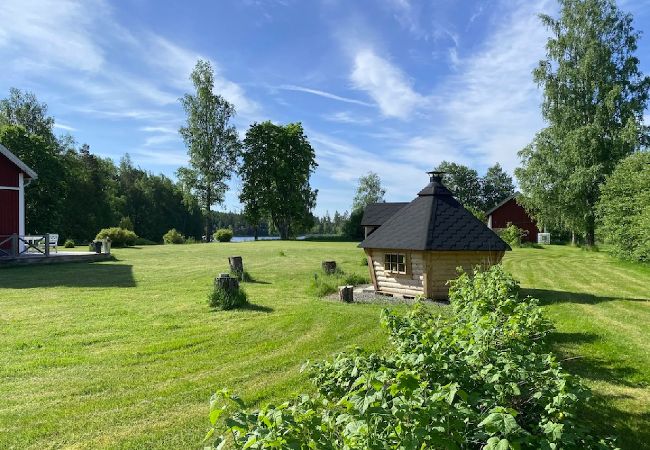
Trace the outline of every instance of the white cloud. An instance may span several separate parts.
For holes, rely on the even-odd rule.
[[[341,111],[336,113],[328,114],[324,115],[323,118],[328,121],[348,124],[359,125],[368,125],[372,123],[372,121],[370,118],[357,115],[348,111]]]
[[[128,31],[116,21],[109,5],[101,0],[78,2],[70,0],[37,0],[26,2],[19,0],[3,0],[0,5],[0,58],[6,66],[13,68],[8,80],[22,84],[27,77],[44,82],[58,84],[67,98],[74,97],[78,110],[104,117],[145,120],[155,120],[162,116],[179,115],[178,98],[190,88],[189,75],[200,54],[192,50],[173,43],[159,35],[145,31]],[[232,102],[240,113],[244,115],[256,113],[260,107],[248,97],[241,86],[222,75],[220,67],[212,61],[215,72],[215,92]]]
[[[494,32],[475,54],[457,58],[457,72],[438,86],[433,94],[436,100],[433,112],[438,119],[400,147],[400,156],[407,161],[421,161],[429,155],[429,159],[436,160],[438,155],[474,166],[484,166],[499,162],[510,172],[518,165],[517,151],[530,142],[534,135],[543,125],[540,112],[540,93],[532,79],[532,70],[544,53],[544,47],[547,35],[537,16],[538,12],[550,12],[550,2],[544,0],[534,2],[518,2],[512,13],[494,27]]]
[[[19,0],[3,0],[0,4],[0,48],[10,47],[10,52],[14,57],[27,54],[34,60],[43,65],[62,66],[76,70],[94,72],[98,71],[105,63],[104,52],[94,39],[97,23],[95,17],[107,13],[103,2],[90,2],[82,3],[53,0],[35,0],[26,2]],[[94,14],[87,14],[90,10]]]
[[[280,89],[307,93],[343,102],[355,104],[365,106],[374,106],[370,103],[355,99],[341,96],[324,91],[316,89],[292,85],[283,85],[278,88]]]
[[[55,130],[56,129],[60,129],[66,131],[77,131],[77,129],[71,126],[58,122],[57,121],[54,125]]]
[[[377,104],[384,115],[390,117],[395,117],[403,119],[407,118],[415,108],[424,104],[426,99],[413,90],[411,82],[402,71],[387,60],[377,55],[372,49],[358,50],[354,58],[354,66],[350,78],[355,88],[365,91]]]

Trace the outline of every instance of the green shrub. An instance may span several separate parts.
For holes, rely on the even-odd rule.
[[[360,265],[363,266],[368,266],[368,258],[366,256],[362,256],[360,260]]]
[[[146,245],[158,245],[158,243],[157,242],[146,239],[147,238],[137,237],[135,241],[135,245],[139,246]]]
[[[185,244],[195,244],[200,242],[198,241],[197,241],[195,237],[191,236],[190,236],[185,239]]]
[[[522,239],[528,235],[528,231],[520,228],[511,223],[508,223],[507,227],[499,232],[499,236],[512,247],[521,247]]]
[[[229,310],[242,307],[248,304],[247,295],[243,289],[228,291],[215,286],[210,294],[209,293],[208,299],[210,306],[216,309],[225,310]]]
[[[162,236],[164,244],[184,244],[186,240],[185,236],[180,233],[176,229],[172,228],[166,233]]]
[[[248,411],[239,399],[224,390],[215,394],[210,403],[212,428],[205,439],[229,448],[403,449],[445,448],[466,449],[614,449],[613,441],[596,438],[596,430],[590,430],[579,414],[588,408],[589,393],[577,378],[564,371],[554,355],[546,353],[545,339],[552,328],[534,299],[518,297],[518,283],[497,265],[485,272],[476,271],[473,275],[463,274],[450,285],[451,315],[436,313],[422,305],[417,305],[404,315],[383,311],[381,324],[389,331],[389,344],[383,352],[367,354],[361,351],[340,354],[332,360],[305,365],[317,393],[310,395],[300,395],[276,406],[272,405]]]
[[[70,239],[67,239],[64,244],[64,247],[67,248],[73,248],[75,247],[75,243],[74,240]]]
[[[110,238],[112,247],[118,247],[131,246],[135,245],[136,241],[138,237],[133,231],[117,227],[113,227],[109,228],[106,228],[99,231],[99,232],[94,239],[99,240],[106,238]]]
[[[323,297],[333,293],[338,292],[338,287],[345,285],[353,285],[353,286],[370,283],[367,276],[359,275],[354,273],[348,274],[344,273],[338,266],[336,272],[332,274],[328,274],[323,271],[322,270],[314,274],[309,286],[308,291],[313,295],[319,297]]]
[[[639,152],[631,155],[622,160],[601,188],[601,196],[597,208],[598,226],[598,232],[607,243],[611,244],[612,252],[617,256],[624,259],[645,262],[650,262],[650,152]]]
[[[227,228],[225,229],[218,229],[213,235],[216,240],[220,242],[230,242],[233,237],[233,232],[231,229]]]

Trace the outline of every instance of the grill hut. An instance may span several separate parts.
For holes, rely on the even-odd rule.
[[[400,208],[362,241],[359,246],[364,249],[368,259],[368,265],[375,292],[409,298],[420,295],[433,299],[448,299],[447,281],[457,276],[457,266],[467,271],[478,265],[485,266],[500,263],[505,251],[512,249],[499,236],[460,204],[442,182],[443,172],[429,172],[430,182],[413,201]]]

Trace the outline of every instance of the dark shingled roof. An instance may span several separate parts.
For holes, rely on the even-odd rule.
[[[365,248],[449,251],[463,250],[486,251],[503,251],[512,249],[499,236],[460,204],[442,183],[440,175],[434,173],[431,177],[431,181],[423,190],[418,193],[418,197],[387,220],[373,233],[366,238],[359,246]]]
[[[373,203],[366,206],[361,222],[361,226],[379,226],[381,225],[392,216],[408,204],[407,202],[391,203],[387,203]]]

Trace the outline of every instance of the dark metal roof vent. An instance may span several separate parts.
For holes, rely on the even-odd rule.
[[[446,188],[442,182],[443,177],[446,172],[442,171],[431,171],[426,173],[430,175],[430,183],[423,189],[418,193],[418,196],[446,195],[452,195],[452,193]]]

